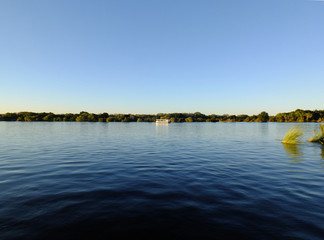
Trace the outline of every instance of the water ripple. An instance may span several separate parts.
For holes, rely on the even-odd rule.
[[[98,239],[136,237],[145,239],[321,239],[324,233],[324,184],[323,149],[319,146],[306,143],[299,145],[296,149],[286,148],[278,140],[290,126],[279,124],[220,124],[171,124],[162,128],[149,123],[133,123],[127,124],[111,123],[1,123],[0,130],[0,239]],[[306,125],[305,129],[312,130],[313,125]]]

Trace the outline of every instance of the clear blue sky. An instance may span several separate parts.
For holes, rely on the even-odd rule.
[[[224,114],[257,114],[264,110],[272,114],[300,109],[324,109],[324,2],[305,0],[140,0],[87,0],[0,0],[0,113],[24,111],[48,112],[61,113],[86,111],[90,112],[127,113],[192,112]]]

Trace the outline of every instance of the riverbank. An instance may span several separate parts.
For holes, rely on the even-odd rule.
[[[98,114],[85,112],[75,113],[56,114],[49,112],[36,113],[34,112],[24,112],[0,114],[0,121],[60,121],[92,122],[154,122],[158,119],[170,119],[171,122],[324,122],[324,110],[302,110],[298,109],[294,111],[285,113],[279,113],[273,116],[269,116],[268,112],[262,112],[259,114],[250,116],[245,114],[237,115],[230,115],[226,114],[220,115],[214,114],[206,115],[200,112],[190,113],[169,113],[147,114],[114,114],[102,113]]]

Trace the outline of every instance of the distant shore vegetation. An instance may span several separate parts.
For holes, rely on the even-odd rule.
[[[24,121],[28,122],[37,121],[49,121],[86,122],[154,122],[158,119],[169,119],[173,122],[324,122],[324,110],[314,110],[316,111],[298,109],[294,111],[285,113],[279,113],[275,116],[271,116],[266,112],[261,112],[260,114],[251,116],[247,115],[215,115],[217,114],[206,115],[199,112],[191,113],[169,113],[147,114],[114,114],[102,113],[98,114],[85,112],[84,111],[77,114],[70,113],[62,114],[58,114],[42,112],[43,113],[28,112],[10,113],[0,114],[0,121]]]

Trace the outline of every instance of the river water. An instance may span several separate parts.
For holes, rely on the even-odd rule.
[[[175,123],[164,126],[157,126],[153,123],[88,123],[66,122],[0,122],[0,239],[120,239],[137,237],[141,239],[324,239],[324,147],[306,141],[319,124],[311,123]],[[305,133],[302,144],[284,146],[280,141],[289,128],[296,125],[301,126]]]

